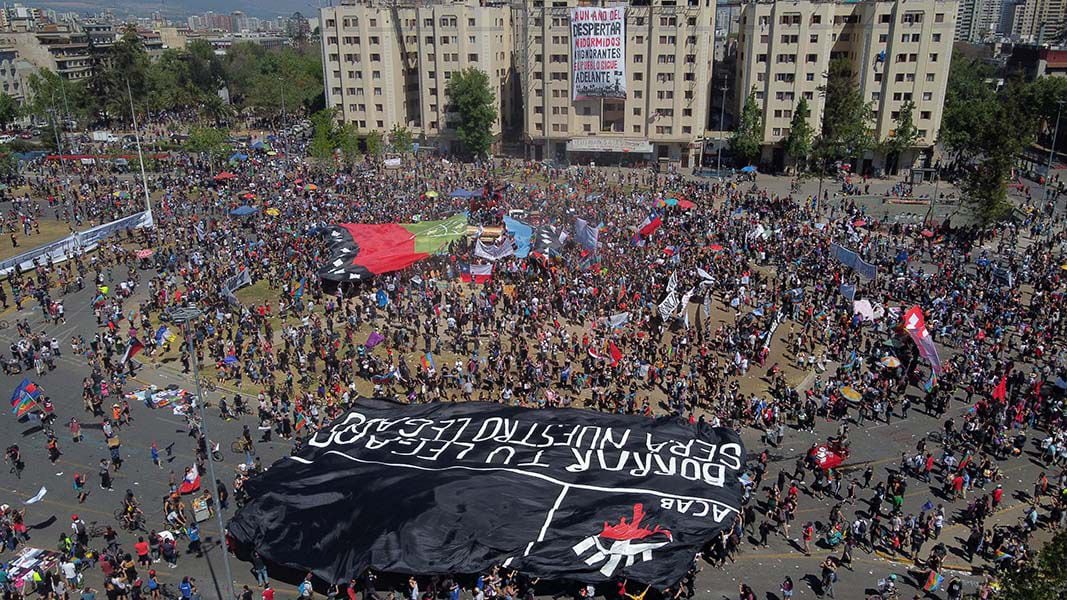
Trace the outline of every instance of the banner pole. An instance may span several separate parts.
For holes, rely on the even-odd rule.
[[[132,96],[132,94],[128,78],[127,77],[126,84],[131,112],[131,117],[137,149],[143,190],[145,199],[145,209],[149,218],[149,222],[154,222],[144,163],[141,141]]]

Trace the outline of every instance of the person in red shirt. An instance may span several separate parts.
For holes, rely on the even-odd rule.
[[[998,485],[992,494],[992,509],[995,510],[998,508],[1001,503],[1004,491],[1002,485]]]
[[[150,551],[150,546],[145,540],[143,536],[139,536],[138,541],[134,544],[134,548],[137,555],[139,564],[143,566],[147,566],[151,564]]]
[[[261,596],[262,600],[274,600],[274,591],[268,582],[262,591]]]

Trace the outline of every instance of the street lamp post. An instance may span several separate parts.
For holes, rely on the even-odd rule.
[[[722,94],[720,110],[719,133],[719,140],[717,154],[717,171],[716,176],[721,178],[721,159],[722,149],[724,142],[724,117],[726,98],[726,92],[728,91],[727,80],[724,76],[721,90]]]
[[[1057,100],[1057,114],[1052,143],[1050,149],[1049,157],[1045,179],[1045,199],[1048,200],[1049,196],[1049,191],[1053,161],[1054,157],[1058,135],[1058,128],[1062,109],[1067,100]]]
[[[193,370],[193,376],[196,393],[196,402],[200,420],[200,430],[209,446],[207,460],[209,476],[212,481],[208,484],[214,488],[216,479],[211,455],[210,440],[207,429],[204,409],[203,394],[200,381],[197,356],[193,343],[190,324],[203,315],[202,311],[194,306],[190,306],[174,309],[168,312],[171,321],[180,326],[186,339]],[[215,510],[225,573],[231,600],[237,598],[228,553],[225,537],[225,527],[222,519],[221,508],[217,500],[217,493],[211,495],[216,497]]]

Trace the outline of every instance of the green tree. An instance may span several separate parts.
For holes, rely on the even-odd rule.
[[[334,148],[340,151],[344,159],[349,162],[354,162],[360,158],[360,140],[357,129],[354,124],[346,122],[334,128],[331,133],[332,144]]]
[[[974,159],[979,152],[974,143],[974,135],[984,128],[991,118],[996,106],[996,91],[987,81],[994,74],[985,64],[956,52],[953,56],[946,91],[942,122],[939,132],[939,141],[954,157],[957,162],[968,162]]]
[[[395,152],[405,153],[410,152],[413,146],[413,136],[408,128],[395,123],[389,135],[390,143]]]
[[[205,154],[214,166],[215,161],[231,154],[233,149],[228,140],[229,134],[225,129],[202,127],[192,127],[189,132],[189,136],[185,143],[185,149],[190,152]]]
[[[756,98],[755,88],[747,97],[744,104],[738,125],[729,142],[730,148],[737,160],[742,163],[749,164],[759,159],[764,136],[763,131],[764,126],[762,113]]]
[[[379,156],[384,152],[385,146],[384,140],[381,132],[373,131],[368,134],[364,139],[364,143],[366,147],[367,154],[375,157]]]
[[[822,170],[827,169],[831,163],[858,158],[872,146],[872,137],[870,132],[871,108],[864,100],[855,81],[851,68],[851,63],[846,59],[835,59],[830,63],[825,84],[819,88],[825,99],[821,134],[815,146],[815,152]]]
[[[30,92],[23,106],[23,113],[42,122],[48,122],[54,114],[60,121],[66,116],[75,120],[85,120],[93,109],[93,103],[83,83],[65,80],[53,71],[45,69],[32,72],[27,79],[27,86]]]
[[[130,112],[130,96],[138,103],[150,97],[149,76],[149,58],[143,44],[134,28],[127,28],[123,34],[107,51],[103,67],[95,70],[89,83],[106,121],[116,119],[122,122],[130,122],[132,116]],[[144,106],[135,104],[135,110],[142,110]]]
[[[802,97],[794,110],[789,134],[784,141],[783,147],[788,156],[795,161],[798,171],[803,171],[812,149],[814,130],[809,121],[810,117],[810,110],[807,100]]]
[[[1005,600],[1060,600],[1067,591],[1067,532],[1058,532],[1040,551],[1034,560],[1029,565],[1015,571],[1010,571],[1002,578],[1003,589],[999,597]]]
[[[258,45],[247,42],[233,45],[227,54],[223,67],[228,88],[235,103],[242,107],[255,109],[265,114],[279,115],[283,112],[297,114],[309,110],[323,95],[321,53],[310,48],[284,48],[280,50],[267,50]]]
[[[335,124],[334,119],[334,111],[330,109],[325,109],[311,115],[310,120],[313,127],[313,136],[308,149],[309,156],[317,161],[326,162],[332,159],[334,155],[336,137],[334,133]]]
[[[483,156],[488,154],[493,140],[492,128],[497,116],[496,100],[487,74],[473,67],[454,73],[447,85],[446,92],[453,110],[458,113],[459,122],[456,128],[458,136],[466,152],[473,156]]]
[[[0,93],[0,129],[5,129],[14,121],[19,117],[20,109],[18,102],[12,97],[5,93]]]
[[[882,142],[882,149],[888,160],[892,160],[892,167],[886,169],[889,171],[896,171],[899,166],[900,159],[903,154],[915,148],[919,140],[918,130],[914,123],[914,103],[909,100],[902,105],[897,116],[894,120],[894,128],[892,134]]]

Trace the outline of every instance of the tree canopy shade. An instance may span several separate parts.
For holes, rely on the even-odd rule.
[[[753,89],[748,96],[743,107],[738,126],[730,140],[730,147],[737,160],[745,164],[751,163],[759,159],[763,138],[763,117]]]
[[[1003,579],[1003,588],[999,597],[1005,600],[1061,600],[1067,592],[1067,532],[1060,531],[1056,534],[1050,542],[1043,547],[1033,562],[1028,566],[1009,573]]]
[[[819,88],[825,99],[821,134],[816,145],[816,154],[824,169],[836,161],[845,161],[858,158],[874,144],[870,129],[872,110],[864,100],[855,81],[851,64],[847,59],[835,59],[830,63],[825,84]]]
[[[269,50],[257,44],[247,42],[235,44],[228,50],[223,63],[223,72],[233,100],[240,107],[254,109],[264,113],[277,114],[311,109],[323,92],[321,56],[317,50],[285,48],[278,50]]]
[[[1007,199],[1007,182],[1017,157],[1022,150],[1033,142],[1040,121],[1055,104],[1054,100],[1042,99],[1054,88],[1048,84],[1028,84],[1013,78],[997,91],[989,81],[991,74],[981,63],[957,54],[954,58],[948,83],[940,141],[962,167],[964,174],[960,187],[964,199],[970,203],[981,220],[986,223],[993,223],[1011,213],[1011,205]]]
[[[456,127],[458,137],[467,153],[473,156],[485,155],[489,153],[493,139],[492,128],[497,116],[495,97],[490,85],[489,76],[484,72],[472,67],[454,73],[448,83],[446,90],[451,106],[458,114],[460,119]]]

